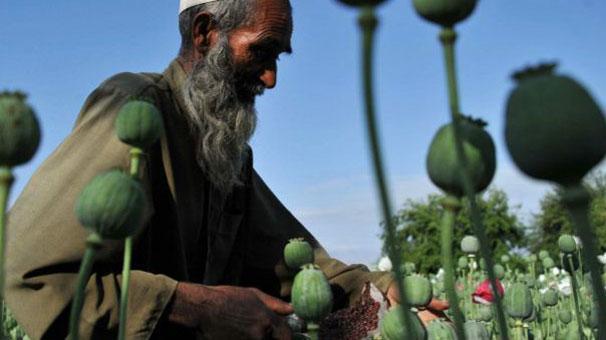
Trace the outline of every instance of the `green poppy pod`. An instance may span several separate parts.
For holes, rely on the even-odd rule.
[[[493,268],[494,268],[494,272],[496,276],[499,280],[503,280],[505,276],[506,272],[504,267],[503,266],[499,264],[495,264]]]
[[[457,339],[455,332],[451,325],[444,321],[440,319],[435,319],[429,323],[426,327],[427,335],[427,340],[453,340]]]
[[[103,237],[109,239],[121,239],[133,235],[142,224],[146,202],[145,195],[140,183],[119,170],[111,170],[95,177],[82,191],[77,201],[75,211],[77,217],[82,225]]]
[[[561,252],[565,254],[571,254],[576,253],[577,249],[577,245],[575,240],[573,236],[568,234],[564,234],[559,237],[558,241],[558,245]]]
[[[542,260],[543,269],[544,268],[545,270],[549,270],[555,267],[556,265],[554,260],[550,257],[547,257]]]
[[[556,290],[552,288],[548,288],[541,296],[541,300],[544,306],[551,307],[552,307],[558,304],[559,298],[557,290]]]
[[[486,328],[482,323],[477,321],[470,320],[465,322],[464,329],[467,340],[490,340],[490,334]]]
[[[330,286],[323,272],[312,265],[308,264],[303,266],[302,270],[295,276],[291,292],[292,304],[296,315],[308,322],[318,323],[326,317],[331,312],[333,304],[333,298]]]
[[[479,240],[474,236],[468,235],[463,238],[461,242],[461,250],[465,253],[470,254],[474,254],[478,252],[479,250]]]
[[[424,19],[445,27],[450,27],[457,23],[462,21],[471,15],[475,8],[478,0],[413,0],[414,7],[417,13]]]
[[[510,261],[510,257],[509,256],[505,254],[506,255],[502,255],[501,258],[501,262],[505,264],[509,262]]]
[[[163,122],[161,114],[154,105],[145,101],[137,100],[133,100],[125,104],[118,113],[115,123],[116,134],[121,141],[127,144],[144,150],[150,147],[160,138],[164,131]]]
[[[380,321],[379,327],[381,336],[383,340],[399,340],[403,339],[418,340],[425,340],[427,335],[426,331],[416,314],[408,309],[404,309],[399,305],[390,309],[383,317]],[[402,316],[402,313],[408,313],[413,327],[407,332],[406,325]],[[410,337],[406,337],[408,332],[411,336]]]
[[[525,258],[526,262],[531,263],[535,263],[537,260],[537,256],[535,254],[531,254],[529,255]]]
[[[41,133],[38,120],[33,110],[25,101],[26,98],[24,94],[17,92],[4,92],[0,94],[0,166],[13,167],[26,163],[33,157],[39,146],[41,137]]]
[[[314,252],[312,246],[306,241],[302,238],[294,238],[296,239],[291,239],[284,249],[284,259],[287,266],[291,269],[295,270],[299,270],[303,265],[308,264],[314,264]]]
[[[478,321],[489,322],[494,318],[494,313],[492,305],[488,305],[482,304],[478,306]]]
[[[460,121],[459,127],[464,152],[467,162],[466,170],[471,180],[474,192],[478,193],[487,188],[494,176],[496,168],[495,146],[492,138],[484,128],[486,123],[480,120],[474,120],[468,117],[463,117]],[[429,150],[426,161],[426,169],[431,180],[436,186],[445,192],[457,197],[462,197],[464,193],[464,188],[458,169],[458,159],[456,149],[452,122],[441,127],[433,138]]]
[[[461,256],[460,258],[459,256],[458,262],[457,264],[459,269],[463,270],[468,268],[469,262],[466,256]]]
[[[507,312],[510,317],[521,320],[530,317],[533,311],[533,302],[531,292],[527,285],[519,282],[511,285],[507,291],[505,295],[505,304]]]
[[[567,324],[571,323],[572,319],[572,313],[567,309],[560,309],[558,313],[558,317],[561,322],[565,324]]]
[[[549,257],[549,252],[545,250],[541,250],[539,253],[538,257],[541,261],[542,260],[546,258]]]
[[[337,0],[340,2],[346,5],[354,7],[375,6],[381,5],[386,0]]]
[[[524,70],[513,75],[519,84],[510,94],[507,105],[505,134],[507,147],[516,165],[525,173],[533,178],[551,181],[563,185],[576,184],[595,166],[603,159],[606,152],[606,121],[601,109],[586,89],[573,78],[554,74],[555,64],[548,64]]]
[[[427,306],[431,300],[433,295],[432,285],[430,281],[426,277],[416,274],[415,274],[404,277],[404,288],[406,300],[412,307],[422,308]]]

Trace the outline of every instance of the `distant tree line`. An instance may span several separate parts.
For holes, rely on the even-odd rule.
[[[483,222],[495,259],[499,260],[502,255],[507,254],[512,258],[512,267],[524,265],[523,257],[530,252],[537,253],[541,250],[548,250],[554,259],[558,259],[557,243],[558,237],[563,233],[573,233],[571,222],[561,202],[559,190],[553,189],[549,191],[541,198],[539,211],[525,219],[521,214],[519,206],[511,206],[505,192],[499,188],[493,187],[478,197],[478,204],[482,212]],[[435,273],[441,267],[440,250],[440,222],[444,209],[440,203],[444,196],[436,193],[420,200],[407,200],[393,218],[397,226],[397,238],[403,245],[402,261],[415,263],[421,273]],[[595,228],[602,251],[606,251],[606,173],[598,172],[588,178],[586,184],[593,195],[590,218]],[[473,234],[470,218],[469,203],[463,199],[463,207],[455,223],[455,241],[454,248],[456,257],[463,255],[458,244],[464,236]]]

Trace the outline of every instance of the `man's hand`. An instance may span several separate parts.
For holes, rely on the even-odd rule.
[[[431,321],[437,318],[443,317],[444,318],[447,316],[443,312],[448,309],[449,305],[447,301],[432,299],[430,303],[427,308],[418,312],[417,314],[425,326]],[[392,306],[400,303],[400,297],[397,282],[393,282],[388,289],[386,295],[388,300]]]
[[[269,339],[290,340],[292,335],[285,320],[282,316],[293,313],[292,306],[278,299],[268,295],[255,288],[245,288],[229,286],[218,286],[214,287],[188,283],[178,283],[174,297],[168,308],[168,321],[198,330],[210,339]]]

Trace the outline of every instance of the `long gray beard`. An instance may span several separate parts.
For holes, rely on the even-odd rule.
[[[209,51],[206,57],[195,64],[193,70],[187,79],[183,90],[184,102],[192,131],[196,137],[196,154],[197,162],[217,189],[225,193],[230,193],[235,185],[242,185],[240,174],[242,169],[246,147],[255,130],[257,115],[254,106],[254,99],[247,101],[239,100],[237,83],[228,42],[226,37],[221,37],[216,46]],[[256,95],[263,91],[257,85],[249,89]]]

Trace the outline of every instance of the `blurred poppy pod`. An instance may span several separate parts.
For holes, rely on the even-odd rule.
[[[19,92],[2,92],[0,95],[0,166],[12,167],[26,163],[33,157],[38,148],[41,138],[41,134],[38,120],[33,110],[25,101],[25,95]]]
[[[155,143],[161,136],[163,132],[163,121],[160,113],[154,105],[144,101],[136,100],[129,102],[123,106],[119,112],[115,122],[116,134],[121,141],[129,145],[142,149],[146,149]]]
[[[480,322],[473,320],[467,320],[464,325],[464,329],[467,339],[490,339],[490,334],[486,327]]]
[[[505,277],[506,273],[505,269],[502,265],[498,264],[495,264],[493,268],[494,268],[494,272],[497,278],[501,280]]]
[[[459,123],[459,129],[465,155],[467,161],[466,168],[472,183],[474,192],[478,193],[487,188],[494,176],[496,168],[495,146],[491,137],[484,129],[486,123],[480,120],[476,120],[463,116]],[[426,168],[431,181],[443,191],[457,197],[463,196],[464,192],[462,177],[457,170],[459,164],[455,144],[453,123],[449,123],[441,127],[433,138],[426,160]]]
[[[560,309],[558,313],[558,317],[561,322],[565,324],[569,324],[572,320],[572,313],[567,309]]]
[[[527,285],[523,283],[518,282],[511,285],[508,289],[507,295],[505,297],[505,303],[507,311],[510,317],[518,319],[524,319],[528,318],[532,315],[534,307],[531,292]]]
[[[469,264],[469,262],[466,256],[460,256],[458,260],[457,267],[462,270],[463,269],[467,269]]]
[[[81,224],[107,239],[121,239],[133,235],[142,224],[145,207],[145,196],[140,183],[121,171],[117,170],[111,170],[95,177],[84,189],[78,199],[76,206],[76,214]]]
[[[549,288],[542,294],[541,299],[542,302],[544,306],[548,306],[551,307],[557,305],[559,300],[558,292],[554,289],[553,288]]]
[[[542,262],[543,268],[546,270],[550,270],[556,266],[555,262],[551,257],[547,257],[542,260]]]
[[[577,249],[577,244],[573,236],[568,234],[564,234],[559,237],[558,241],[558,245],[561,252],[565,254],[572,254],[576,253]]]
[[[494,300],[493,292],[490,281],[487,279],[481,283],[476,289],[472,295],[472,299],[474,303],[485,304],[491,304]],[[498,279],[496,280],[497,288],[500,297],[502,297],[504,293],[504,289],[502,285]]]
[[[454,340],[457,339],[455,332],[451,325],[447,322],[439,319],[435,319],[428,324],[426,328],[428,337],[428,339]]]
[[[427,338],[427,334],[425,329],[416,314],[415,314],[407,308],[403,308],[399,305],[390,309],[390,310],[383,318],[380,322],[380,331],[382,339],[389,340],[397,340],[404,339],[419,340]],[[402,316],[403,313],[408,313],[409,317],[412,322],[411,329],[407,329]],[[410,335],[408,338],[406,334]]]
[[[478,241],[477,237],[470,235],[466,235],[461,241],[461,250],[465,253],[470,254],[474,254],[478,252],[480,248],[479,239]]]
[[[478,319],[479,321],[488,322],[492,321],[494,317],[494,313],[493,308],[491,305],[484,305],[484,304],[479,306],[478,311]]]
[[[416,11],[420,16],[429,21],[445,27],[451,27],[455,24],[464,20],[471,15],[475,8],[478,0],[413,0],[413,4]]]
[[[542,260],[546,258],[549,257],[549,252],[545,250],[541,250],[538,255],[538,257],[541,261]]]
[[[432,284],[426,277],[416,274],[415,274],[404,277],[404,288],[406,300],[411,306],[419,308],[423,308],[427,306],[430,302],[432,298],[433,294]]]
[[[606,153],[606,121],[601,109],[586,89],[571,77],[553,74],[556,64],[545,64],[534,68],[529,68],[517,73],[513,77],[518,83],[517,87],[512,91],[507,102],[505,136],[508,149],[514,161],[521,171],[534,178],[551,181],[565,186],[578,183],[589,171],[601,161]]]
[[[346,5],[356,7],[373,6],[377,6],[386,1],[384,0],[337,0],[340,2]]]

